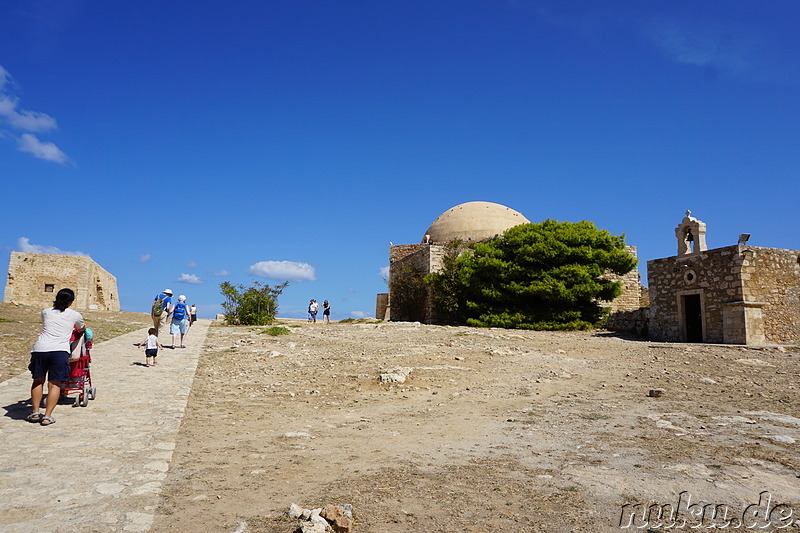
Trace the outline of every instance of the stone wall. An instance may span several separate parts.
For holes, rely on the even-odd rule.
[[[605,326],[606,330],[631,333],[643,337],[648,336],[650,309],[646,307],[635,309],[612,312],[609,316]]]
[[[397,261],[401,261],[410,255],[414,254],[428,247],[428,244],[407,244],[405,245],[394,245],[390,246],[389,255],[390,269],[391,271],[391,265]]]
[[[612,312],[637,310],[642,306],[642,300],[643,288],[641,284],[641,276],[637,266],[635,269],[624,275],[620,275],[609,273],[603,276],[603,278],[621,282],[623,291],[621,295],[610,302],[600,302],[603,307],[610,307]],[[625,246],[628,253],[638,260],[637,255],[637,248],[634,246]]]
[[[702,315],[703,342],[752,344],[800,342],[798,323],[800,319],[800,266],[798,262],[799,251],[737,245],[683,255],[648,261],[648,274],[651,315],[649,326],[650,335],[654,340],[687,341],[687,327],[684,308],[685,296],[699,296]]]
[[[791,344],[800,344],[800,251],[796,250],[740,246],[743,259],[741,276],[744,293],[748,302],[762,303],[763,325],[764,335],[768,343]]]
[[[742,301],[741,270],[742,258],[735,246],[671,257],[648,261],[648,278],[651,313],[649,332],[652,339],[670,341],[686,341],[686,335],[681,296],[699,295],[703,318],[703,342],[724,343],[722,303]]]
[[[376,297],[376,307],[375,318],[382,320],[386,320],[390,318],[387,314],[389,310],[389,293],[378,293]]]
[[[422,277],[441,267],[441,257],[444,246],[435,244],[411,244],[409,245],[394,245],[390,247],[389,287],[391,287],[396,274],[402,270],[412,271]],[[400,321],[417,320],[427,323],[431,323],[433,319],[431,288],[427,286],[424,291],[425,295],[415,316],[405,316],[398,305],[392,306],[391,297],[391,288],[389,295],[389,316],[391,321]]]
[[[76,292],[76,299],[73,305],[75,309],[93,309],[119,311],[120,307],[116,278],[88,257],[80,256],[11,252],[7,281],[4,294],[4,301],[43,307],[51,306],[58,291],[62,288],[70,288]]]

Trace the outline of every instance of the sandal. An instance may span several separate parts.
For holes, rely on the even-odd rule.
[[[40,425],[44,426],[48,426],[54,424],[56,421],[56,419],[52,417],[46,416],[42,416],[40,423]]]
[[[26,421],[33,423],[40,423],[43,417],[42,413],[33,413],[29,415],[26,417]]]

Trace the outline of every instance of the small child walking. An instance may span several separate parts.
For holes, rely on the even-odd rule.
[[[146,365],[148,367],[153,366],[157,364],[156,358],[158,353],[158,349],[163,349],[163,347],[158,340],[156,328],[150,328],[148,331],[148,337],[136,346],[145,345]]]

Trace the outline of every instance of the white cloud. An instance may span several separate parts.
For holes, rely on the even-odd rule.
[[[24,131],[43,132],[52,130],[57,128],[56,120],[52,117],[44,113],[17,109],[17,102],[8,96],[0,96],[0,117],[2,117],[15,129]]]
[[[7,92],[7,86],[12,85],[12,78],[6,69],[0,66],[0,118],[4,119],[15,129],[23,131],[43,132],[57,128],[57,124],[55,119],[44,113],[18,109],[18,99]]]
[[[388,280],[389,276],[389,266],[385,266],[380,268],[379,272],[382,279],[387,280]]]
[[[31,244],[29,239],[25,237],[19,237],[17,244],[19,251],[27,253],[58,254],[56,255],[70,255],[89,256],[85,253],[80,251],[65,251],[53,246]]]
[[[221,277],[230,275],[230,271],[224,269],[222,270],[213,270],[207,271],[212,275]]]
[[[175,281],[179,283],[196,284],[200,284],[205,283],[198,276],[193,274],[182,273]]]
[[[253,275],[279,281],[285,280],[290,281],[312,281],[316,280],[314,267],[307,263],[287,261],[261,261],[249,267],[247,271]]]
[[[58,127],[55,118],[45,113],[23,109],[19,107],[19,99],[9,91],[13,85],[13,79],[6,69],[0,66],[0,127],[10,130],[13,134],[0,130],[0,138],[16,137],[17,132],[22,133],[18,139],[18,150],[29,153],[38,158],[62,164],[68,163],[70,158],[52,142],[42,141],[30,132],[40,133],[54,130]]]
[[[352,311],[349,313],[351,317],[356,318],[366,318],[371,316],[367,313],[362,311]]]
[[[66,164],[69,160],[68,156],[57,147],[54,143],[40,141],[34,134],[26,133],[19,138],[18,150],[30,153],[38,158],[62,164]]]
[[[150,262],[152,257],[151,254],[143,254],[139,256],[139,262],[142,263],[146,263]]]
[[[196,262],[192,261],[186,265],[186,268],[193,269],[197,267],[198,266]]]

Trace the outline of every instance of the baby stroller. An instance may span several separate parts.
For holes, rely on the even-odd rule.
[[[69,377],[61,390],[61,398],[67,398],[72,394],[76,394],[74,400],[73,407],[87,407],[89,400],[95,400],[96,390],[92,385],[90,369],[91,358],[90,351],[92,347],[92,332],[88,328],[81,332],[76,329],[72,334],[70,341],[71,352]]]

